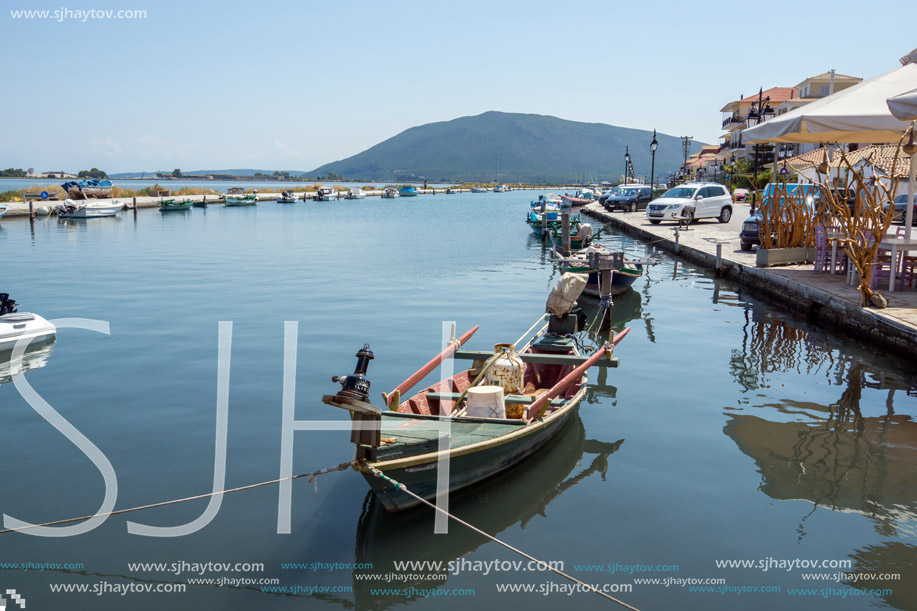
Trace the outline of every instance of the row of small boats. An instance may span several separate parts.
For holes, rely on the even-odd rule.
[[[545,242],[549,242],[554,254],[554,261],[563,273],[588,273],[588,278],[585,293],[596,296],[608,295],[612,296],[620,294],[629,289],[638,278],[642,277],[645,260],[635,261],[625,261],[623,253],[612,253],[604,245],[593,243],[601,231],[595,232],[590,224],[582,222],[580,215],[572,215],[563,210],[572,207],[569,199],[550,194],[541,196],[531,203],[526,222],[533,234]],[[563,253],[564,216],[567,216],[570,249],[575,252]],[[602,290],[600,267],[610,270],[609,286]]]

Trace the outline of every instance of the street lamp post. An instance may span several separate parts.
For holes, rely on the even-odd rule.
[[[651,189],[651,199],[654,189],[654,172],[655,154],[658,147],[658,142],[656,136],[656,130],[654,129],[653,139],[650,144],[652,158],[651,165],[651,179],[650,183]]]
[[[624,181],[625,187],[628,183],[628,174],[630,163],[631,158],[629,154],[629,147],[626,146],[625,158]]]
[[[769,96],[763,97],[763,87],[759,89],[759,94],[757,102],[752,102],[752,106],[746,119],[746,125],[750,128],[760,123],[762,123],[768,118],[773,116],[774,112],[768,104],[770,100]],[[750,210],[751,214],[754,214],[756,210],[756,199],[758,186],[757,182],[758,178],[758,144],[756,141],[754,149],[754,158],[753,162],[754,180],[752,195],[752,200]]]

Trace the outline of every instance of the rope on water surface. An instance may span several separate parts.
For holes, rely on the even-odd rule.
[[[162,502],[81,517],[64,519],[40,524],[34,524],[16,528],[0,530],[0,534],[22,531],[34,528],[51,526],[87,520],[98,517],[106,517],[197,500],[256,488],[302,478],[306,478],[312,484],[317,476],[337,471],[342,471],[357,465],[359,461],[352,461],[327,468],[307,473],[252,484],[231,489]]]
[[[400,490],[451,519],[513,552],[520,555],[562,577],[579,585],[583,588],[607,599],[627,609],[634,611],[640,611],[634,607],[597,589],[593,586],[585,583],[551,566],[547,563],[532,556],[514,547],[483,531],[442,509],[408,489],[404,484],[393,479],[374,467],[363,462],[358,467],[371,473],[375,476],[393,485],[396,489]]]

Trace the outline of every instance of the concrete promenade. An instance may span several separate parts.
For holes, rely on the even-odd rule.
[[[881,345],[897,356],[917,361],[917,289],[888,293],[887,286],[880,288],[890,304],[887,309],[865,308],[860,307],[860,294],[856,287],[847,285],[845,274],[816,273],[812,264],[765,268],[755,267],[756,253],[741,251],[738,238],[741,226],[749,214],[749,204],[736,204],[730,223],[722,224],[714,219],[703,219],[679,234],[679,256],[703,267],[713,270],[716,264],[716,242],[722,242],[722,259],[719,274],[748,288],[754,292],[803,314],[816,325],[848,334],[868,345]],[[634,213],[606,212],[596,203],[583,207],[582,212],[625,233],[639,238],[659,249],[675,253],[675,224],[650,225],[643,211]]]

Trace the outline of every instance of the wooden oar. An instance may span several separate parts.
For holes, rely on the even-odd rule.
[[[389,394],[383,393],[383,398],[387,406],[391,409],[397,409],[401,396],[412,388],[421,380],[438,366],[442,361],[450,356],[461,346],[468,341],[471,337],[480,327],[476,325],[459,337],[444,350],[407,379]]]
[[[555,385],[546,393],[540,397],[527,408],[526,413],[526,419],[530,422],[535,419],[540,418],[551,400],[555,398],[584,373],[590,367],[607,354],[609,346],[607,343],[604,347],[598,350],[586,361],[571,372]],[[613,338],[612,345],[617,345],[629,332],[631,328],[627,327]]]

